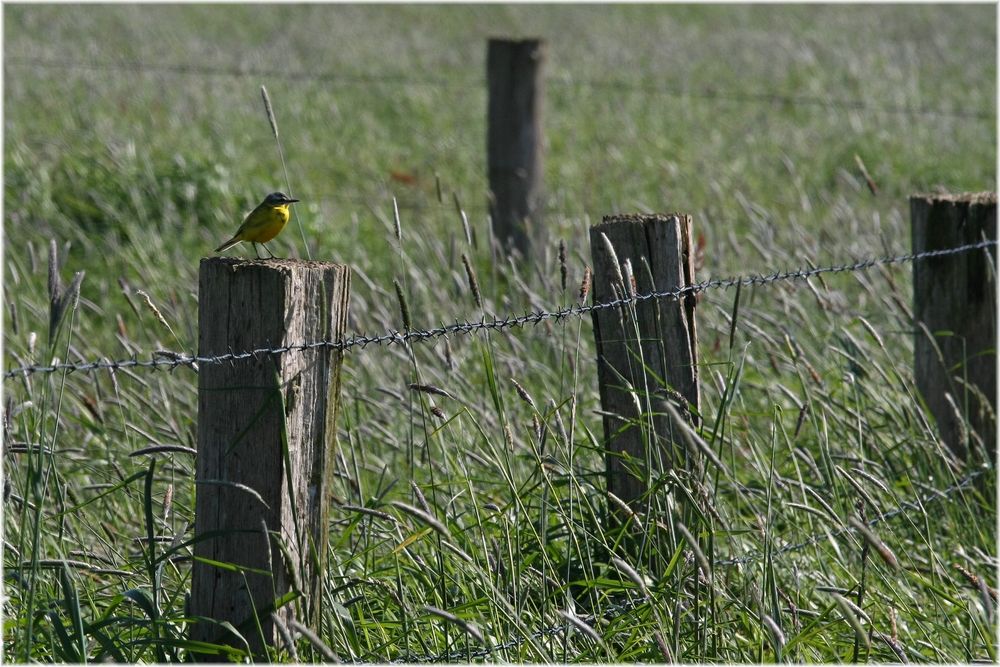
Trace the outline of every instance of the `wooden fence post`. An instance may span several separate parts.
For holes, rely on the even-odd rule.
[[[277,640],[271,615],[278,601],[302,594],[277,612],[278,617],[318,628],[322,577],[325,571],[328,539],[328,515],[335,450],[342,352],[321,348],[276,354],[262,353],[246,358],[200,365],[195,537],[190,613],[216,622],[200,621],[191,632],[194,639],[241,646],[241,642],[217,623],[227,621],[243,634],[255,655]],[[295,260],[253,261],[216,257],[201,261],[199,297],[199,356],[208,356],[341,338],[346,330],[350,276],[348,266]]]
[[[487,140],[488,176],[490,190],[489,205],[495,236],[507,253],[516,250],[525,258],[531,257],[532,236],[538,233],[542,179],[542,139],[541,114],[543,95],[542,73],[545,54],[545,42],[538,39],[516,40],[490,39],[488,43],[487,64],[488,98]]]
[[[694,295],[688,295],[680,299],[651,299],[625,306],[593,310],[593,317],[606,451],[607,490],[639,510],[650,479],[674,465],[671,443],[675,440],[672,423],[662,403],[669,399],[679,414],[696,423],[699,398]],[[593,303],[605,302],[628,295],[676,289],[693,283],[694,275],[690,215],[623,215],[605,217],[602,224],[591,227],[590,236],[593,263]]]
[[[959,459],[968,459],[973,444],[983,448],[980,453],[992,460],[996,453],[997,370],[996,365],[997,323],[996,248],[991,248],[919,260],[913,263],[915,339],[915,377],[917,386],[936,421],[941,438]],[[959,195],[917,195],[910,198],[913,252],[939,250],[997,238],[997,201],[995,192]]]

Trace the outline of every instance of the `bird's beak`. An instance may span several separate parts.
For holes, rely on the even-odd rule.
[[[286,203],[293,203],[301,201],[298,199],[291,198],[286,198]]]

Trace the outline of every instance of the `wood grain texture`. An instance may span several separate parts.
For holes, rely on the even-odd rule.
[[[699,401],[696,331],[694,314],[695,298],[676,300],[658,299],[618,308],[593,310],[593,318],[605,441],[607,450],[607,490],[639,510],[651,476],[677,465],[672,423],[661,404],[668,399],[696,424]],[[675,289],[694,282],[690,216],[681,215],[606,216],[602,224],[590,228],[591,250],[594,264],[593,293],[594,303],[614,300],[633,290],[636,294]],[[618,275],[630,264],[635,285],[622,285]],[[614,250],[613,255],[601,235],[606,236]]]
[[[336,443],[342,353],[321,349],[308,351],[261,355],[247,360],[203,365],[199,368],[198,450],[196,480],[195,562],[192,575],[191,613],[220,621],[229,621],[243,633],[256,653],[277,637],[269,615],[274,599],[296,589],[304,596],[278,613],[286,619],[292,615],[315,628],[319,621],[321,578],[325,570],[328,539],[327,520]],[[346,266],[294,260],[247,261],[229,258],[210,258],[201,261],[199,303],[199,356],[340,338],[346,329],[351,274]],[[192,633],[194,639],[240,644],[216,624],[198,623]],[[196,561],[200,558],[271,572],[272,576],[246,571],[241,574]],[[251,598],[264,632],[259,633],[251,620]]]
[[[488,44],[487,63],[488,103],[487,132],[487,154],[490,207],[494,233],[502,248],[508,253],[515,251],[526,257],[531,257],[532,238],[540,223],[540,205],[542,182],[542,128],[541,123],[543,92],[542,72],[545,56],[545,43],[539,39],[516,40],[491,39]]]
[[[942,439],[958,458],[967,459],[972,445],[981,446],[991,461],[996,457],[996,409],[997,405],[996,362],[997,326],[996,247],[913,262],[915,338],[914,372],[917,386],[937,424]],[[919,252],[955,247],[997,237],[995,192],[958,195],[917,195],[910,198],[913,251]],[[967,419],[971,430],[962,423]]]

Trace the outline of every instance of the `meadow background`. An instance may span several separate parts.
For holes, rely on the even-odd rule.
[[[197,350],[197,267],[267,192],[288,189],[259,94],[266,84],[280,129],[297,218],[272,247],[281,256],[305,256],[295,224],[301,223],[313,258],[349,263],[354,272],[350,331],[374,333],[402,327],[392,280],[402,284],[416,327],[571,304],[589,261],[588,227],[612,212],[690,212],[704,248],[698,278],[838,263],[910,250],[909,194],[996,190],[996,9],[990,5],[848,6],[4,6],[4,366]],[[698,306],[705,442],[736,472],[735,481],[694,469],[671,482],[700,509],[694,535],[713,561],[761,554],[739,565],[701,570],[695,551],[655,526],[672,523],[666,504],[643,517],[654,545],[624,571],[613,559],[624,555],[607,525],[594,347],[589,319],[413,346],[352,351],[346,358],[341,446],[321,641],[344,660],[467,659],[486,646],[488,661],[868,661],[960,662],[995,659],[996,511],[994,463],[979,456],[957,464],[942,450],[912,387],[911,266],[905,265],[744,290],[733,334],[733,292],[706,292]],[[196,374],[190,367],[172,371],[37,375],[4,379],[4,651],[15,660],[173,661],[189,656],[184,601],[190,574],[189,550],[178,548],[194,518],[193,455],[129,456],[152,445],[195,446]],[[544,118],[546,243],[533,266],[491,260],[485,204],[485,49],[490,36],[543,37],[548,41]],[[896,515],[875,528],[900,564],[867,554],[857,533],[842,530],[861,497],[869,517],[952,486],[975,469],[978,484]],[[62,283],[84,270],[79,303],[50,328],[50,243],[54,240]],[[389,503],[422,503],[445,526],[447,539]],[[478,311],[467,285],[461,254],[476,267],[486,304]],[[568,287],[560,285],[559,239],[568,245]],[[453,398],[410,392],[413,382],[439,386]],[[478,242],[468,245],[455,200],[467,213]],[[393,236],[392,197],[398,198],[403,242]],[[593,635],[567,621],[560,611],[588,618]],[[321,659],[315,644],[299,638],[300,657]],[[879,191],[870,193],[854,156],[861,158]],[[817,535],[822,537],[803,549],[779,551]]]

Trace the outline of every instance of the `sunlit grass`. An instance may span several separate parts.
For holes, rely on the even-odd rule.
[[[781,269],[909,250],[908,194],[929,189],[974,190],[994,188],[996,139],[993,121],[710,99],[693,94],[706,89],[779,92],[870,101],[872,105],[994,110],[995,18],[990,7],[840,8],[603,7],[563,8],[197,7],[144,8],[6,7],[5,56],[82,62],[136,61],[235,68],[240,58],[260,70],[332,74],[315,80],[96,69],[5,67],[5,366],[196,351],[197,264],[262,196],[285,182],[258,90],[269,88],[312,257],[348,263],[354,272],[350,331],[402,330],[396,279],[414,327],[572,304],[590,258],[586,228],[609,212],[689,211],[706,244],[699,278]],[[850,661],[965,661],[996,658],[994,604],[960,568],[995,586],[996,516],[992,462],[955,463],[941,448],[912,385],[908,265],[743,290],[733,338],[733,291],[706,291],[698,305],[705,442],[734,477],[697,458],[672,473],[651,509],[634,519],[650,545],[637,558],[622,548],[607,513],[594,347],[589,319],[576,319],[490,334],[350,352],[345,363],[338,475],[320,640],[343,659],[381,661],[444,654],[459,662],[485,646],[505,646],[490,658],[513,661]],[[16,660],[172,661],[190,655],[184,595],[190,584],[189,539],[194,509],[193,455],[183,450],[130,456],[153,445],[195,448],[196,374],[182,369],[40,375],[5,380],[5,652]],[[546,118],[546,243],[531,267],[491,261],[485,206],[485,93],[481,83],[486,37],[507,31],[551,36]],[[85,270],[80,292],[50,337],[49,247],[55,239],[62,283]],[[861,500],[868,520],[919,497],[927,501],[872,528],[899,563],[897,568],[846,526]],[[693,95],[608,90],[558,80],[655,82]],[[337,80],[371,73],[459,81],[444,86]],[[989,470],[964,492],[931,499],[986,463]],[[276,243],[279,254],[305,256],[294,229]],[[855,165],[861,155],[881,191],[872,197]],[[567,243],[567,288],[562,290],[557,244]],[[471,294],[463,254],[478,277],[482,305]],[[298,657],[319,660],[319,648],[300,637]],[[468,242],[454,199],[466,210],[476,243]],[[400,200],[400,242],[394,231],[392,196]],[[783,552],[827,531],[838,535]],[[120,34],[115,51],[98,34]],[[852,619],[871,635],[857,641]]]

